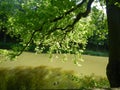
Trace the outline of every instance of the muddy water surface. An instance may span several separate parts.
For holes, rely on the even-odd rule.
[[[48,54],[41,54],[37,55],[39,54],[36,55],[36,54],[24,52],[21,56],[20,55],[16,61],[6,61],[2,63],[0,63],[0,67],[6,67],[13,68],[19,66],[30,66],[34,67],[43,65],[53,67],[62,68],[64,70],[73,70],[77,73],[85,75],[90,75],[94,73],[96,75],[106,77],[106,66],[108,62],[108,57],[102,57],[96,56],[84,55],[82,56],[84,60],[84,62],[81,62],[81,65],[83,66],[79,66],[79,67],[74,64],[72,60],[73,56],[74,55],[67,55],[68,59],[66,62],[62,62],[62,60],[64,56],[62,55],[55,55],[52,60],[51,62]]]

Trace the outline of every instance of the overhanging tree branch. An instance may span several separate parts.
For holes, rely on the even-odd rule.
[[[81,13],[81,12],[77,14],[75,19],[74,19],[72,24],[70,24],[63,28],[61,27],[56,27],[48,31],[50,32],[47,33],[48,35],[57,30],[66,31],[67,32],[73,30],[76,23],[83,17],[87,17],[91,10],[91,5],[94,0],[89,0],[87,4],[87,8],[85,12]],[[64,17],[60,17],[60,18],[53,19],[57,21],[56,22]],[[83,5],[83,2],[86,0],[82,0],[84,1],[81,3],[80,3],[79,7],[82,3]],[[78,8],[77,6],[76,10]],[[68,10],[71,11],[73,10]],[[75,9],[74,8],[74,10],[75,10]],[[69,13],[70,13],[70,12],[69,11]]]
[[[20,51],[16,56],[17,56],[21,55],[24,50],[28,47],[32,40],[34,36],[37,31],[34,31],[31,35],[30,39],[29,40],[26,44]]]
[[[91,10],[91,5],[94,0],[89,0],[89,2],[88,2],[86,11],[83,13],[79,12],[81,13],[78,13],[72,25],[76,24],[82,17],[87,17]]]
[[[32,41],[34,37],[35,33],[41,31],[45,23],[43,23],[39,29],[32,32],[31,35],[30,39],[29,40],[26,44],[20,51],[18,54],[15,55],[18,56],[22,54],[23,52],[29,45]]]
[[[64,27],[57,27],[57,26],[51,29],[45,34],[43,36],[44,39],[44,36],[49,35],[53,32],[57,30],[60,30],[65,32],[65,33],[69,32],[73,30],[76,23],[83,17],[89,16],[87,15],[89,14],[91,9],[91,5],[94,0],[89,0],[87,4],[87,8],[85,12],[81,13],[81,12],[77,14],[75,19],[73,20],[72,24],[68,24],[67,26],[63,28]],[[62,19],[69,14],[77,9],[79,9],[83,4],[86,0],[83,0],[82,2],[75,7],[71,9],[66,12],[61,16],[58,17],[54,19],[49,21],[51,23],[57,22]],[[30,38],[28,42],[26,44],[16,56],[17,56],[21,55],[24,50],[26,49],[33,39],[36,32],[38,32],[42,31],[44,26],[46,23],[45,21],[42,26],[37,30],[36,30],[32,33]]]
[[[86,0],[81,0],[83,1],[76,6],[72,8],[66,12],[62,15],[58,17],[51,20],[49,21],[51,22],[55,22],[62,19],[63,18],[69,14],[82,6],[84,2],[85,4]]]

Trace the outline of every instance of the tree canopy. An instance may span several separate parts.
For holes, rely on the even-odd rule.
[[[60,53],[61,50],[63,50],[68,52],[75,51],[77,47],[78,48],[80,47],[79,51],[80,53],[82,49],[84,49],[86,43],[86,39],[88,36],[90,32],[87,31],[85,26],[82,24],[83,22],[86,26],[89,20],[85,21],[83,20],[80,22],[82,23],[77,23],[82,17],[86,17],[89,13],[91,8],[90,8],[93,1],[93,0],[88,1],[86,0],[80,1],[82,0],[26,0],[14,0],[8,1],[10,0],[3,0],[5,1],[0,1],[1,7],[0,5],[1,9],[0,14],[2,18],[1,21],[1,25],[3,24],[7,29],[7,34],[8,32],[11,36],[15,36],[14,35],[20,38],[21,42],[19,43],[24,47],[17,47],[16,51],[21,51],[16,55],[19,55],[24,51],[27,46],[28,48],[30,44],[35,44],[36,46],[35,50],[40,53],[43,48],[44,50],[44,46],[48,46],[50,51],[53,52],[55,51]]]
[[[92,12],[93,13],[89,14],[91,10],[91,5],[94,0],[14,0],[8,1],[10,0],[3,0],[5,1],[0,1],[0,11],[1,19],[0,24],[1,28],[3,27],[7,28],[6,30],[7,34],[11,35],[12,38],[14,36],[20,39],[19,45],[15,46],[12,50],[16,53],[14,54],[16,55],[12,54],[14,56],[19,56],[21,53],[32,45],[36,46],[35,47],[34,52],[35,50],[38,54],[39,53],[43,52],[46,48],[48,49],[48,53],[72,53],[80,55],[83,51],[85,48],[89,38],[94,44],[94,38],[92,39],[91,35],[96,38],[95,40],[96,44],[103,44],[105,43],[101,40],[105,40],[107,37],[107,28],[102,26],[106,24],[106,19],[102,16],[105,15],[102,10],[100,10],[95,6],[92,7]],[[98,1],[96,0],[95,3],[97,2],[98,4]],[[101,1],[101,5],[103,4]],[[86,18],[83,17],[88,17]]]

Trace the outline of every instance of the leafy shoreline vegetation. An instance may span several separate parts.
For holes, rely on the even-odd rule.
[[[0,68],[0,90],[32,90],[49,89],[72,89],[87,90],[93,88],[109,88],[109,84],[106,78],[102,77],[95,76],[93,75],[89,76],[77,75],[72,71],[63,71],[62,69],[58,68],[50,68],[45,66],[42,66],[38,67],[34,67],[36,68],[28,67],[18,67],[11,69],[4,68]]]
[[[108,57],[108,51],[99,51],[89,50],[90,49],[86,50],[82,53],[85,55],[89,55],[98,56]]]
[[[87,50],[86,48],[82,54],[87,55],[101,56],[109,57],[108,56],[108,50],[103,49],[101,50],[99,49],[95,50],[95,48],[91,49],[88,48]],[[8,50],[12,50],[10,49],[14,50],[18,47],[20,47],[20,44],[14,43],[4,43],[0,42],[1,51],[2,50],[7,49]],[[29,47],[25,50],[31,52],[36,52],[34,50],[35,46],[33,45]],[[43,52],[41,53],[47,53],[48,49],[49,48],[45,48]],[[64,51],[60,51],[64,53],[66,52]],[[72,53],[74,53],[73,51]]]

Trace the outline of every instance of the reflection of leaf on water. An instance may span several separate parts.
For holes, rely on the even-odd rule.
[[[78,66],[79,67],[83,66],[77,61],[79,60],[74,60],[74,64]]]
[[[50,53],[49,55],[50,61],[51,62],[53,62],[53,54]]]
[[[67,59],[67,54],[63,54],[63,57],[62,61],[65,62],[69,59]]]
[[[79,61],[84,62],[84,60],[81,56],[81,58],[79,58]]]

